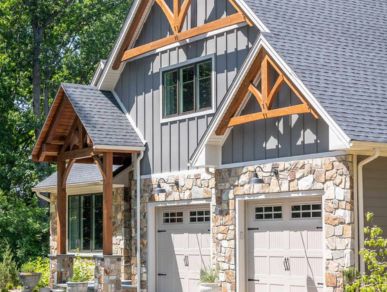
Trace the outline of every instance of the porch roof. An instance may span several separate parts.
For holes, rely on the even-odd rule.
[[[37,141],[32,153],[34,161],[45,161],[42,155],[42,146],[45,144],[54,145],[58,145],[58,148],[65,144],[66,137],[71,134],[72,127],[76,119],[80,121],[92,143],[94,150],[98,148],[115,150],[124,149],[128,151],[138,152],[144,149],[144,143],[135,127],[127,116],[127,114],[116,99],[112,92],[100,90],[93,86],[63,83],[60,87]],[[51,150],[49,156],[53,156],[47,161],[51,161],[58,155]]]
[[[95,183],[103,182],[103,178],[96,164],[81,164],[77,163],[72,166],[66,182],[67,186],[74,185],[86,184]],[[38,183],[33,189],[35,191],[41,191],[50,188],[57,187],[57,172],[55,172]],[[113,165],[113,178],[126,168],[126,166],[122,167],[117,165]]]

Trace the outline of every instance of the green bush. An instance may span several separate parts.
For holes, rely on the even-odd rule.
[[[48,258],[43,258],[39,257],[34,260],[23,264],[21,270],[22,272],[29,273],[41,273],[41,278],[39,282],[37,287],[40,288],[47,287],[49,286],[50,272],[50,263]]]
[[[94,270],[95,266],[94,261],[77,256],[74,261],[73,270],[73,275],[71,279],[68,281],[73,282],[86,282],[90,281],[94,279]]]
[[[202,269],[200,272],[200,282],[203,283],[215,283],[218,279],[218,271],[215,269]]]
[[[387,292],[387,239],[383,237],[383,231],[380,227],[373,225],[375,226],[364,228],[364,233],[366,237],[364,243],[364,249],[359,252],[364,261],[366,269],[366,272],[361,274],[355,271],[350,272],[348,270],[344,272],[344,277],[346,281],[345,291],[350,292],[354,292],[358,291],[363,292]],[[368,222],[372,222],[373,217],[373,213],[367,213],[366,218]]]
[[[8,246],[5,250],[2,262],[0,262],[0,289],[1,291],[5,291],[12,288],[17,286],[18,284],[18,276],[17,267],[12,254],[10,247]]]

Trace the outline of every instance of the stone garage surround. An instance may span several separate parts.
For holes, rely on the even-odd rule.
[[[319,158],[286,162],[277,162],[260,165],[264,171],[258,171],[258,175],[264,179],[264,185],[250,185],[249,181],[252,176],[256,166],[218,169],[214,173],[202,171],[195,173],[189,173],[142,179],[141,226],[142,287],[146,288],[147,276],[147,222],[146,211],[148,202],[176,201],[211,198],[212,222],[211,222],[213,246],[212,257],[213,265],[219,267],[219,276],[223,291],[236,291],[236,249],[236,234],[235,201],[236,197],[252,194],[263,194],[298,191],[323,191],[323,202],[324,210],[323,215],[325,235],[325,271],[326,291],[343,291],[343,280],[341,271],[346,267],[353,265],[354,258],[353,254],[354,242],[353,205],[352,156],[346,155],[337,157]],[[134,186],[131,190],[132,206],[132,238],[135,238],[136,231],[135,226],[136,191]],[[131,247],[132,261],[132,281],[136,284],[136,242],[132,241]],[[159,180],[167,192],[159,195],[153,194]],[[279,173],[278,178],[271,174],[273,169],[277,169]]]

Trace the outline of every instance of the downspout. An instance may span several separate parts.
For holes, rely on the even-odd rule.
[[[374,154],[371,156],[365,159],[358,164],[358,192],[359,214],[359,224],[360,246],[360,250],[364,248],[364,230],[363,232],[364,226],[364,195],[363,174],[363,167],[367,164],[378,158],[380,155],[380,149],[374,149]],[[365,273],[365,268],[364,261],[361,261],[360,265],[360,269],[361,273]]]
[[[141,151],[139,155],[137,153],[136,158],[136,197],[137,201],[136,206],[137,231],[137,249],[136,253],[137,261],[137,292],[141,292],[141,255],[140,251],[141,241],[141,217],[140,219],[141,213],[141,163],[140,163],[144,155],[144,151]]]

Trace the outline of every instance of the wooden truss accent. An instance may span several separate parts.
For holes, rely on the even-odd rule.
[[[173,31],[173,35],[141,46],[126,50],[121,56],[121,62],[123,62],[144,54],[181,41],[213,31],[237,24],[245,22],[252,26],[252,23],[246,16],[242,10],[234,0],[229,0],[237,12],[231,15],[184,31],[181,30],[189,8],[191,4],[191,0],[185,0],[180,6],[180,0],[173,0],[173,12],[169,7],[164,0],[156,0],[157,5],[158,4],[165,15]],[[120,66],[116,62],[112,69],[116,69]]]
[[[297,114],[311,113],[316,119],[320,118],[316,112],[309,104],[304,96],[264,50],[261,50],[252,65],[244,80],[238,90],[233,101],[216,131],[216,135],[223,135],[227,128],[260,120],[272,118],[277,118]],[[273,103],[281,88],[285,83],[299,99],[301,104],[280,108],[273,108]],[[236,115],[246,97],[250,94],[255,97],[261,109],[261,112],[254,113],[241,116]],[[270,78],[272,75],[271,69],[275,71],[278,75],[272,86]],[[260,91],[256,85],[257,76],[260,77],[261,89]]]

